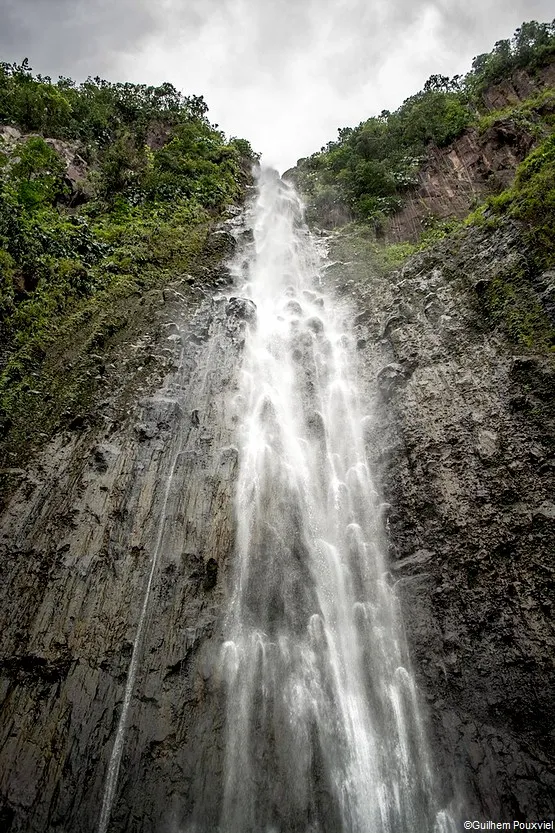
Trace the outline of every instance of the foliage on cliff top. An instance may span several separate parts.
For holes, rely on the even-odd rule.
[[[309,202],[309,216],[316,221],[336,225],[354,218],[368,222],[378,228],[382,219],[398,210],[404,193],[417,183],[418,172],[428,145],[445,146],[459,136],[478,117],[483,106],[482,96],[487,87],[506,77],[519,67],[533,71],[555,59],[555,23],[538,23],[532,20],[518,28],[511,40],[498,41],[491,52],[475,57],[469,74],[450,79],[441,75],[432,75],[421,92],[409,98],[394,112],[384,111],[378,116],[367,119],[354,128],[339,128],[337,140],[329,142],[321,151],[298,161],[294,172],[295,180]]]
[[[227,138],[206,116],[207,108],[201,96],[184,97],[170,83],[154,87],[130,84],[112,84],[95,77],[79,85],[67,78],[52,79],[34,76],[26,60],[20,65],[0,64],[0,122],[33,133],[0,132],[0,428],[10,429],[39,397],[46,411],[57,411],[68,390],[52,393],[43,372],[60,338],[79,341],[77,330],[86,319],[93,328],[113,312],[114,321],[128,298],[196,269],[210,225],[228,205],[241,199],[255,156],[247,140]],[[71,159],[83,175],[77,182],[68,177]]]
[[[146,133],[153,122],[160,121],[168,125],[204,120],[208,109],[202,96],[184,96],[170,83],[153,86],[125,83],[114,83],[95,77],[78,84],[70,78],[60,76],[56,83],[48,76],[34,75],[26,58],[20,65],[0,62],[0,123],[17,125],[24,131],[41,133],[45,136],[69,140],[75,139],[105,146],[118,137],[123,129],[146,141]]]

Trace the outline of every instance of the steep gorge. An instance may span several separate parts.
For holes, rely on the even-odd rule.
[[[237,472],[236,415],[228,406],[252,309],[231,292],[199,293],[196,308],[185,308],[177,285],[157,313],[164,325],[148,351],[168,357],[172,367],[163,382],[144,383],[124,417],[114,421],[107,406],[102,425],[59,434],[30,467],[2,520],[3,675],[2,818],[9,831],[95,830],[140,610],[162,520],[162,535],[110,829],[132,831],[217,828],[223,784],[224,690],[218,669],[234,548],[234,484]],[[397,590],[420,689],[426,699],[436,765],[443,776],[442,793],[462,814],[499,820],[542,818],[552,813],[552,569],[548,555],[554,527],[552,364],[540,356],[519,354],[500,331],[492,331],[480,310],[478,285],[517,255],[520,241],[514,228],[501,237],[474,231],[463,244],[420,255],[400,271],[385,278],[342,234],[330,239],[331,253],[352,260],[328,267],[324,284],[358,314],[355,319],[362,396],[374,405],[366,450],[387,502],[391,579]]]
[[[232,487],[236,456],[223,394],[233,382],[244,323],[241,305],[204,299],[191,319],[185,318],[178,287],[163,309],[164,335],[153,350],[168,355],[173,366],[162,388],[144,389],[121,422],[111,420],[108,406],[103,427],[61,435],[37,460],[13,498],[3,524],[3,631],[3,821],[9,830],[96,830],[106,774],[147,580],[154,556],[158,561],[127,730],[120,785],[113,823],[116,829],[152,830],[171,808],[174,796],[187,791],[194,779],[218,781],[217,728],[222,721],[218,684],[207,671],[220,647],[223,581],[233,543]],[[215,328],[218,336],[212,356],[207,345]],[[215,809],[208,806],[198,810],[209,820]]]

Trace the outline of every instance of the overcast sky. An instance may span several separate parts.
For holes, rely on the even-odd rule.
[[[467,71],[474,56],[491,48],[496,40],[509,36],[525,20],[551,21],[555,12],[553,0],[325,0],[101,0],[0,0],[0,60],[18,60],[27,56],[34,70],[57,77],[60,73],[82,80],[88,75],[153,84],[168,80],[187,94],[203,95],[209,107],[209,118],[228,134],[248,138],[266,161],[282,171],[335,137],[339,127],[354,125],[384,109],[395,109],[405,98],[420,89],[431,73],[451,75]]]

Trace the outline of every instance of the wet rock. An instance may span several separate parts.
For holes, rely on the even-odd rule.
[[[387,365],[378,373],[377,380],[378,389],[383,396],[388,397],[392,394],[394,390],[400,387],[406,382],[407,376],[405,368],[401,365],[397,363],[392,363]]]
[[[307,328],[311,330],[315,333],[321,333],[323,330],[323,323],[321,319],[315,316],[307,319],[306,324]]]
[[[218,573],[218,565],[214,558],[210,558],[206,564],[205,573],[204,587],[205,591],[210,591],[216,586]]]
[[[396,571],[403,571],[421,567],[422,565],[427,563],[434,555],[430,550],[420,549],[413,554],[397,561],[392,564],[391,568]]]
[[[156,426],[140,423],[135,426],[134,430],[137,435],[140,442],[144,442],[153,439],[157,435],[158,431]]]
[[[359,326],[367,323],[372,320],[373,316],[372,311],[369,309],[359,313],[354,317],[353,322],[355,326]]]
[[[228,266],[221,265],[211,272],[210,280],[218,286],[229,286],[233,284],[233,276]]]
[[[235,297],[231,297],[227,303],[226,307],[226,311],[228,315],[250,323],[256,321],[256,306],[252,300],[244,298]]]
[[[38,680],[43,680],[49,683],[59,682],[67,676],[72,662],[72,657],[67,655],[50,658],[26,654],[28,655],[11,656],[5,659],[0,658],[0,668],[2,672],[19,681]]]
[[[514,396],[509,399],[509,405],[512,411],[522,411],[527,409],[531,406],[531,401],[529,397],[525,394],[519,394]]]
[[[8,145],[17,143],[22,137],[22,132],[17,128],[13,126],[6,125],[2,125],[0,128],[0,138]]]
[[[400,600],[419,686],[430,704],[431,736],[446,795],[458,784],[469,817],[499,820],[553,814],[554,777],[551,733],[555,718],[555,690],[551,659],[555,645],[552,623],[552,574],[543,570],[551,559],[554,513],[555,408],[552,360],[543,353],[515,355],[513,343],[482,313],[477,295],[497,273],[511,270],[523,247],[518,230],[512,226],[494,234],[474,230],[458,250],[437,248],[432,261],[419,255],[387,280],[373,277],[371,302],[377,309],[399,309],[404,299],[414,310],[435,302],[429,287],[441,306],[441,315],[411,317],[383,343],[372,339],[370,317],[359,333],[368,343],[359,353],[370,401],[377,381],[382,394],[367,434],[368,450],[386,502],[393,507],[387,519],[390,568]],[[392,456],[384,452],[389,448],[400,449]],[[418,373],[409,371],[418,361]]]
[[[93,462],[96,470],[102,473],[106,472],[108,470],[109,462],[108,463],[109,458],[106,450],[103,446],[99,446],[94,450],[93,455]]]
[[[285,311],[290,314],[295,315],[302,316],[303,310],[299,302],[295,300],[289,300],[285,306]]]
[[[550,520],[555,520],[555,504],[549,501],[544,501],[539,507],[533,510],[534,517],[538,517],[544,518]]]
[[[87,422],[87,416],[83,414],[78,414],[71,419],[68,423],[68,429],[72,431],[77,431],[82,429],[86,426]]]
[[[400,315],[392,315],[386,320],[382,334],[382,338],[387,338],[390,334],[392,330],[398,327],[403,324],[406,320],[404,316]]]
[[[527,372],[534,371],[537,366],[537,359],[532,356],[514,356],[512,360],[512,371],[517,373],[523,371]]]
[[[60,829],[93,833],[98,830],[99,810],[144,593],[157,547],[158,558],[138,674],[131,701],[119,790],[110,830],[124,832],[131,822],[137,833],[150,833],[171,825],[174,807],[189,818],[192,795],[202,796],[194,810],[210,829],[217,829],[219,809],[213,798],[221,794],[222,752],[223,695],[217,674],[228,583],[227,578],[234,539],[233,472],[237,452],[222,466],[222,448],[231,448],[233,427],[228,418],[226,393],[235,383],[241,348],[228,328],[226,311],[208,298],[183,328],[187,349],[183,362],[168,374],[163,385],[128,407],[129,415],[91,425],[87,432],[64,433],[53,440],[15,492],[0,524],[0,597],[3,613],[0,661],[2,720],[9,741],[0,748],[0,815],[12,833],[44,833]],[[189,428],[192,401],[210,426],[210,435]],[[202,343],[187,341],[192,331],[209,331]]]
[[[483,296],[487,289],[490,284],[490,280],[482,278],[476,281],[474,285],[474,289],[478,296]]]
[[[492,460],[496,455],[498,451],[498,436],[496,432],[485,430],[478,431],[478,439],[476,448],[478,454],[482,460],[487,461]]]
[[[222,465],[229,465],[232,471],[236,470],[239,460],[239,452],[237,447],[233,446],[230,446],[222,449],[220,457]]]
[[[237,240],[239,246],[243,246],[245,244],[249,244],[254,242],[254,235],[252,229],[245,229],[239,233]]]

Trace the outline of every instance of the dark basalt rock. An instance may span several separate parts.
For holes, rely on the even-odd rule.
[[[0,703],[4,741],[0,746],[0,825],[3,833],[96,832],[107,769],[116,729],[140,611],[154,551],[160,547],[138,673],[131,703],[120,777],[109,831],[152,833],[186,822],[208,831],[217,829],[221,791],[224,692],[218,672],[230,557],[234,539],[233,490],[238,451],[230,444],[234,431],[226,395],[239,368],[240,348],[223,305],[207,300],[183,329],[183,339],[164,341],[165,349],[174,350],[173,366],[161,389],[144,395],[129,408],[129,419],[57,437],[37,460],[13,496],[0,524],[0,601],[3,613],[0,662]],[[234,308],[250,316],[252,305],[238,298]],[[179,316],[179,300],[168,313],[171,322]],[[189,341],[189,334],[206,333],[200,343]],[[206,430],[198,431],[200,413]]]
[[[378,389],[385,398],[389,397],[395,389],[400,387],[406,382],[407,376],[406,369],[401,365],[397,363],[391,363],[386,366],[378,373],[377,380]]]
[[[371,399],[377,380],[380,392],[368,440],[368,453],[386,501],[392,506],[387,523],[392,561],[391,572],[398,593],[419,687],[427,701],[433,747],[446,801],[454,799],[464,810],[461,817],[502,821],[554,818],[555,812],[555,700],[552,551],[555,534],[555,475],[555,393],[553,357],[532,350],[515,355],[515,345],[482,311],[475,292],[510,265],[523,249],[516,228],[494,234],[471,233],[456,253],[440,247],[427,259],[417,257],[387,279],[374,276],[370,297],[387,321],[405,300],[414,314],[383,341],[373,339],[369,323],[357,358]],[[425,309],[432,292],[441,305],[440,317],[429,318]],[[360,291],[367,281],[365,268]]]
[[[233,296],[228,300],[226,307],[226,311],[228,315],[248,322],[253,322],[256,318],[256,306],[252,300]]]
[[[120,776],[109,832],[157,833],[186,829],[209,833],[219,828],[224,765],[225,697],[220,670],[235,532],[233,493],[238,464],[234,425],[240,405],[231,405],[246,324],[256,321],[256,307],[246,298],[207,300],[185,321],[180,318],[181,302],[168,296],[168,320],[180,323],[163,343],[169,371],[164,381],[129,401],[126,414],[58,435],[25,475],[14,473],[18,486],[0,524],[1,661],[0,828],[7,833],[95,833],[136,630],[154,552],[160,546],[140,663],[131,703]],[[366,453],[384,499],[383,512],[391,561],[388,577],[397,589],[418,683],[424,701],[444,803],[459,806],[461,818],[502,820],[550,818],[555,811],[554,740],[555,713],[552,544],[555,532],[555,417],[552,361],[514,346],[482,316],[474,287],[523,247],[512,232],[501,239],[475,236],[456,257],[441,249],[415,259],[395,275],[374,276],[369,294],[367,263],[360,290],[348,264],[341,265],[345,306],[355,300],[357,360],[369,413]],[[316,326],[299,329],[295,347],[310,403],[310,361]],[[317,403],[313,403],[307,429],[326,452]],[[401,326],[384,327],[390,319],[411,308]]]
[[[414,568],[419,569],[431,559],[434,555],[431,551],[423,549],[418,549],[414,554],[398,560],[391,565],[392,569],[396,571],[402,571],[409,570]]]
[[[218,569],[218,564],[214,558],[210,558],[206,565],[205,572],[204,589],[208,591],[212,590],[216,585],[217,581]]]

